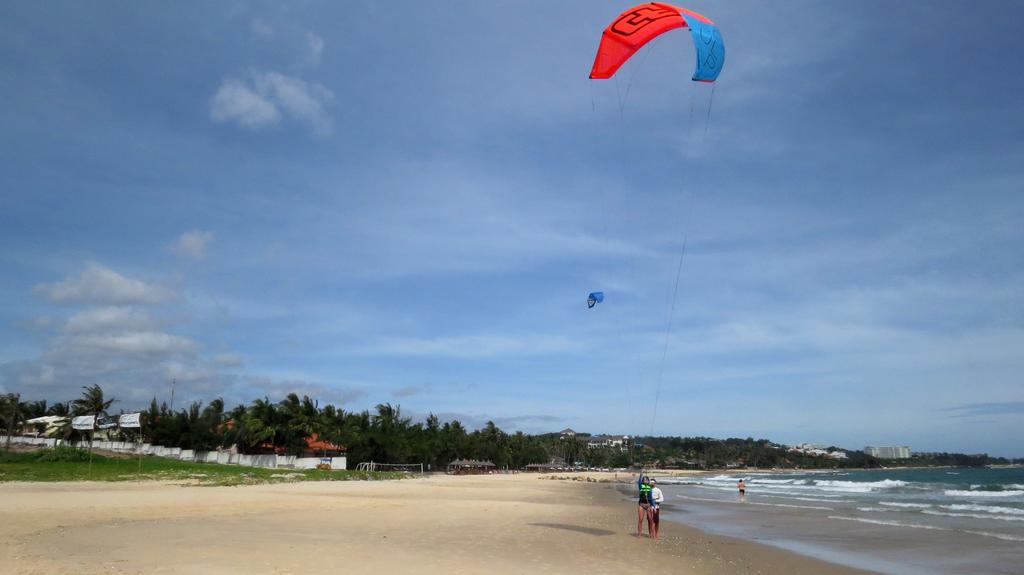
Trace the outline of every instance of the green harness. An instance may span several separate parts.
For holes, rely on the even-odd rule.
[[[641,483],[639,489],[639,503],[643,504],[646,503],[651,503],[651,497],[652,487],[647,483]]]

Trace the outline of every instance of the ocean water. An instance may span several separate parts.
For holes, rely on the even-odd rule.
[[[671,518],[715,532],[750,538],[838,562],[888,573],[1024,573],[1024,467],[961,469],[896,469],[779,473],[737,472],[701,477],[659,478],[659,484],[671,505],[666,510]],[[742,478],[747,484],[746,498],[740,499],[736,483]]]

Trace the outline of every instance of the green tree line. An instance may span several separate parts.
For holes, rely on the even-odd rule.
[[[438,469],[457,459],[489,460],[501,468],[520,469],[531,463],[561,462],[567,466],[719,469],[734,466],[758,468],[864,468],[906,465],[955,465],[966,466],[1010,463],[1014,460],[977,455],[943,453],[903,460],[879,460],[861,452],[829,448],[847,453],[844,460],[793,452],[766,439],[691,437],[640,437],[622,447],[588,447],[588,435],[506,433],[489,420],[482,429],[470,430],[457,420],[443,422],[432,413],[421,423],[402,413],[400,406],[387,403],[377,404],[373,410],[348,411],[334,405],[322,405],[310,398],[292,393],[276,403],[265,397],[228,409],[222,399],[192,403],[176,411],[154,399],[141,416],[142,429],[111,430],[121,440],[143,440],[158,445],[203,451],[234,447],[241,453],[277,452],[298,455],[307,449],[307,438],[315,438],[343,448],[351,462],[421,463]],[[45,401],[20,401],[14,394],[0,395],[0,431],[17,428],[21,422],[44,415],[72,416],[91,415],[106,417],[115,400],[105,396],[99,384],[83,388],[82,396],[69,402],[49,404]],[[63,439],[82,439],[66,421],[55,434]]]

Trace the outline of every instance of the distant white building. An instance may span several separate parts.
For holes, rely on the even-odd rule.
[[[819,450],[824,450],[829,446],[822,443],[806,442],[795,446],[804,451]]]
[[[907,459],[911,457],[911,452],[909,446],[868,446],[863,449],[865,454],[882,459]]]
[[[846,453],[841,451],[828,451],[825,444],[817,443],[803,443],[796,446],[789,447],[788,451],[807,455],[837,459],[847,459]]]
[[[616,448],[623,450],[628,446],[628,442],[630,438],[628,435],[598,435],[587,438],[587,440],[589,449],[608,447],[606,448]]]
[[[69,418],[61,416],[44,416],[23,421],[22,435],[26,435],[48,437],[56,437],[64,425],[68,422]]]

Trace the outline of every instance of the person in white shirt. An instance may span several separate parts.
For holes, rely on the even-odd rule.
[[[659,536],[660,504],[665,500],[662,491],[656,486],[656,479],[650,479],[651,491],[651,498],[652,502],[651,507],[651,512],[653,516],[653,523],[654,527],[653,532],[653,538],[658,540]]]

